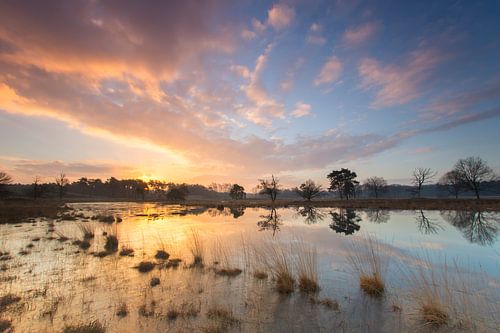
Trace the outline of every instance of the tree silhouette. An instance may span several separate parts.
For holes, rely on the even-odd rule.
[[[62,199],[63,196],[67,185],[69,184],[69,181],[66,176],[64,172],[61,172],[55,179],[56,184],[58,188],[59,198],[60,199]]]
[[[310,201],[315,197],[319,196],[321,193],[321,185],[317,185],[313,180],[309,179],[304,183],[299,186],[299,188],[295,188],[295,192],[303,198],[307,200],[308,201]]]
[[[366,188],[374,194],[377,199],[380,193],[387,191],[387,182],[384,178],[380,177],[371,177],[367,179],[366,178],[364,185]]]
[[[450,194],[454,195],[457,199],[460,192],[464,191],[467,187],[462,178],[456,170],[451,170],[453,171],[446,172],[440,179],[438,183],[440,186],[444,186]]]
[[[361,218],[356,214],[354,209],[346,208],[348,209],[340,208],[339,212],[335,212],[331,211],[330,214],[332,219],[332,223],[328,226],[332,229],[337,233],[343,233],[346,235],[350,235],[355,232],[360,230],[359,222],[361,221]]]
[[[331,191],[338,191],[341,199],[345,196],[347,200],[348,199],[355,194],[355,186],[360,183],[355,180],[357,173],[353,172],[348,169],[343,168],[340,170],[333,170],[330,174],[326,175],[330,182],[330,186],[328,190]]]
[[[413,172],[412,176],[413,176],[412,182],[417,188],[418,197],[420,198],[421,196],[421,192],[422,186],[426,183],[427,183],[437,175],[437,172],[432,171],[430,168],[416,168]]]
[[[246,195],[244,187],[237,184],[233,184],[229,192],[230,197],[234,200],[240,200],[245,199]]]
[[[259,182],[257,186],[258,189],[260,194],[265,195],[269,195],[270,199],[274,203],[278,194],[281,190],[281,185],[279,184],[279,180],[272,175],[272,176],[271,180],[264,179],[260,179]]]
[[[4,187],[5,189],[5,185],[10,184],[12,181],[12,179],[8,174],[4,172],[0,172],[0,195],[1,195],[5,192]]]
[[[478,199],[480,199],[481,186],[483,182],[494,180],[494,174],[492,170],[486,163],[486,162],[479,157],[469,157],[465,159],[460,159],[455,165],[453,170],[457,175],[458,179],[467,186],[467,188],[473,191]]]

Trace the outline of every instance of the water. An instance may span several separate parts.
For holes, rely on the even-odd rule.
[[[425,266],[426,271],[440,273],[445,272],[467,282],[470,294],[481,295],[482,329],[495,331],[499,324],[495,317],[500,298],[500,269],[498,233],[500,214],[487,212],[358,210],[329,208],[285,208],[276,210],[257,208],[222,209],[133,203],[80,203],[71,205],[70,215],[78,216],[75,221],[39,219],[19,225],[1,225],[0,252],[10,252],[11,259],[0,261],[1,296],[9,293],[21,296],[21,301],[10,306],[0,314],[11,321],[17,332],[58,332],[68,323],[78,324],[96,320],[106,325],[108,332],[207,331],[223,328],[229,331],[261,332],[322,331],[354,331],[393,332],[421,330],[415,293],[415,274]],[[264,249],[275,246],[290,252],[290,258],[297,258],[293,247],[298,244],[313,245],[317,252],[319,294],[309,295],[296,291],[290,295],[278,294],[273,279],[258,280],[253,277],[253,271],[258,264],[250,249]],[[372,299],[360,291],[357,274],[348,260],[350,252],[363,250],[370,237],[377,239],[387,287],[383,299]],[[135,267],[142,259],[162,263],[153,257],[158,249],[165,249],[171,257],[183,260],[178,269],[155,269],[147,273],[140,273]],[[104,249],[105,238],[102,232],[117,233],[120,245],[134,248],[134,257],[121,257],[117,253],[101,258],[92,255]],[[197,231],[204,248],[205,269],[189,268],[193,260],[191,250],[193,229]],[[207,317],[208,310],[221,306],[231,310],[240,323],[230,326]],[[79,223],[91,225],[96,235],[87,251],[81,250],[71,241],[82,238]],[[242,270],[236,277],[220,277],[213,271],[225,263]],[[120,216],[124,222],[107,224],[89,218],[96,215]],[[316,303],[325,297],[337,301],[341,310],[336,311]],[[125,318],[116,317],[117,309],[125,302],[129,312]],[[176,320],[169,319],[167,314],[174,309],[181,313]],[[440,330],[470,331],[455,325]],[[161,278],[159,286],[151,287],[150,282],[153,277]],[[71,238],[63,243],[56,239],[62,235]],[[27,254],[18,254],[23,249]]]

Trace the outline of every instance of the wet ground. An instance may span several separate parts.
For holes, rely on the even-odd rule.
[[[259,208],[204,208],[132,203],[70,204],[70,209],[58,220],[38,219],[15,225],[0,225],[0,298],[9,295],[16,298],[0,306],[0,318],[9,321],[16,332],[59,332],[67,325],[100,321],[108,332],[144,332],[187,331],[283,332],[344,331],[348,332],[455,331],[497,331],[500,323],[496,317],[500,300],[500,247],[497,238],[500,214],[470,211],[396,211],[323,208],[285,208],[274,210]],[[432,327],[421,321],[418,303],[418,275],[422,272],[448,275],[449,284],[442,289],[457,291],[450,285],[467,285],[458,292],[467,299],[461,304],[454,297],[450,307],[467,308],[474,326],[461,324],[462,317],[449,307],[449,326]],[[292,276],[297,276],[297,243],[315,248],[319,293],[303,293],[296,288],[290,295],[277,292],[272,269],[262,258],[275,252],[269,250],[278,248],[288,256]],[[353,252],[365,250],[369,239],[376,239],[386,285],[384,297],[372,298],[360,289],[358,272],[352,266],[349,259]],[[106,250],[106,235],[117,235],[117,249]],[[194,265],[195,244],[201,249],[203,265]],[[136,267],[143,261],[150,261],[154,265],[150,271],[142,272]],[[89,247],[82,245],[85,230],[93,231],[94,237],[88,239]],[[260,280],[254,276],[257,270],[269,275]],[[168,258],[156,256],[158,250],[168,252]],[[133,249],[133,253],[125,256],[119,254],[124,249]],[[232,268],[231,275],[222,273]]]

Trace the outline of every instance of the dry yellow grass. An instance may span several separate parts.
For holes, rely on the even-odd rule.
[[[386,269],[387,262],[382,258],[381,251],[382,253],[381,245],[373,236],[367,236],[358,240],[353,240],[349,245],[347,258],[353,269],[359,275],[359,284],[364,293],[372,297],[381,297],[384,295],[386,288],[384,280],[383,273]]]

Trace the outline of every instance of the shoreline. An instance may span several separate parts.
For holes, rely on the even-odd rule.
[[[68,203],[86,203],[119,202],[149,203],[156,204],[173,204],[185,206],[214,207],[245,207],[252,208],[256,207],[269,208],[280,208],[305,206],[323,208],[342,208],[365,209],[400,210],[470,210],[493,211],[500,211],[500,198],[485,198],[480,200],[469,198],[421,198],[389,199],[385,198],[373,199],[358,199],[342,200],[338,199],[326,200],[316,200],[310,201],[291,199],[278,199],[273,203],[269,200],[262,199],[226,200],[212,200],[192,199],[184,201],[138,200],[133,200],[126,198],[71,198],[62,200],[56,199],[41,199],[37,200],[29,199],[13,199],[0,201],[0,216],[10,211],[10,216],[16,211],[22,214],[24,209],[32,213],[45,210],[41,208],[61,206]]]

